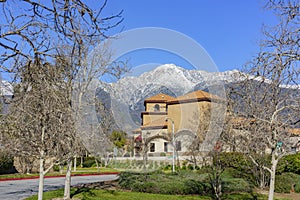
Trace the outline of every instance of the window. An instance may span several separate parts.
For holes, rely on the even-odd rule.
[[[155,143],[150,143],[150,152],[155,152]]]
[[[164,152],[168,152],[168,142],[164,142]]]
[[[159,104],[156,104],[154,107],[154,111],[160,111],[160,107]]]
[[[181,141],[176,141],[176,146],[175,144],[176,148],[176,151],[181,151]]]

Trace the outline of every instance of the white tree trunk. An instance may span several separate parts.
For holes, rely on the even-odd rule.
[[[63,174],[63,164],[59,164],[59,170],[60,174]]]
[[[96,168],[97,166],[97,172],[100,172],[99,164],[97,159],[95,155],[94,159],[95,157]]]
[[[259,169],[260,176],[259,185],[262,190],[264,188],[266,184],[265,183],[265,173],[263,168],[261,166]]]
[[[270,184],[269,191],[268,200],[273,200],[274,198],[275,182],[276,169],[278,161],[277,159],[276,161],[275,154],[274,152],[272,155],[272,165],[270,173]]]
[[[80,165],[81,168],[83,168],[83,156],[81,156]]]
[[[43,195],[44,181],[44,153],[42,150],[41,155],[41,157],[39,163],[40,161],[39,166],[39,185],[38,196],[38,200],[42,200],[43,199]]]
[[[77,157],[75,155],[74,160],[74,172],[76,172],[76,169],[77,165],[76,167],[77,163]]]
[[[274,196],[275,182],[275,170],[274,172],[272,168],[272,170],[270,179],[270,183],[269,194],[268,200],[273,200]]]
[[[72,159],[69,159],[67,162],[67,168],[65,180],[64,196],[64,200],[69,200],[70,198],[70,193],[71,177],[72,161]]]

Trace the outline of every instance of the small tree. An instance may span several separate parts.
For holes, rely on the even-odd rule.
[[[43,198],[41,196],[43,189],[44,176],[53,166],[63,158],[69,156],[68,148],[72,141],[76,141],[73,134],[71,115],[66,101],[65,85],[60,72],[60,68],[46,63],[44,65],[39,59],[33,63],[29,63],[23,72],[21,77],[22,81],[15,93],[11,104],[10,113],[3,118],[4,124],[2,130],[5,140],[3,144],[17,155],[23,156],[34,157],[39,160],[39,198]],[[54,159],[48,168],[44,168],[46,159]]]
[[[243,145],[246,152],[247,152],[255,165],[260,166],[256,159],[252,156],[253,154],[265,156],[267,153],[271,157],[269,166],[263,165],[263,169],[268,171],[270,175],[269,200],[273,199],[274,195],[275,175],[277,165],[279,160],[285,155],[291,153],[290,129],[299,125],[299,102],[300,97],[299,92],[299,45],[299,9],[300,5],[298,1],[284,1],[270,0],[266,6],[267,8],[272,9],[279,18],[279,22],[277,26],[264,30],[265,39],[261,42],[261,51],[253,61],[249,63],[245,72],[240,74],[239,80],[242,80],[241,83],[234,86],[230,94],[231,98],[235,102],[232,108],[233,113],[249,122],[245,123],[244,134],[245,139]]]
[[[110,136],[110,139],[114,145],[116,147],[120,149],[124,147],[126,143],[127,135],[127,133],[123,131],[113,131]]]
[[[209,152],[208,153],[204,158],[204,159],[206,166],[207,171],[209,175],[209,179],[212,191],[212,198],[214,199],[221,200],[222,194],[222,175],[225,169],[225,165],[222,162],[220,158],[220,154],[222,149],[221,143],[219,142],[217,142],[213,150]]]

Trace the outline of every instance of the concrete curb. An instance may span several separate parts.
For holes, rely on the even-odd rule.
[[[105,172],[101,173],[97,173],[83,174],[74,174],[70,175],[73,177],[78,176],[92,176],[109,175],[117,175],[120,173],[118,172]],[[37,179],[40,177],[38,176],[33,176],[31,177],[14,178],[0,178],[0,182],[8,181],[23,180]],[[45,178],[54,178],[65,177],[65,175],[59,175],[55,176],[45,176]]]

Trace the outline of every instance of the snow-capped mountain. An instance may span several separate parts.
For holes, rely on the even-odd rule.
[[[9,105],[10,104],[6,103],[8,99],[11,99],[13,95],[13,88],[12,84],[5,80],[1,80],[3,81],[0,81],[0,102],[2,106],[1,109],[1,113],[7,113],[8,111]]]
[[[236,70],[223,72],[209,72],[197,70],[188,70],[177,66],[173,64],[166,64],[158,67],[151,71],[146,72],[136,77],[131,76],[125,77],[114,83],[103,83],[100,89],[98,89],[98,93],[108,93],[102,99],[101,95],[97,95],[107,106],[111,108],[115,119],[119,125],[126,129],[128,128],[132,130],[140,125],[141,120],[140,118],[140,114],[144,109],[143,103],[145,99],[160,93],[164,93],[175,97],[197,90],[204,90],[220,96],[224,95],[224,84],[234,82],[233,75],[236,73],[240,73]],[[107,99],[109,95],[110,99]]]
[[[12,96],[13,94],[13,88],[12,84],[5,80],[2,80],[0,84],[0,92],[1,96]]]
[[[179,96],[192,91],[196,89],[208,89],[210,86],[222,84],[225,82],[230,82],[235,81],[231,78],[233,74],[239,72],[235,70],[234,71],[220,72],[209,72],[197,70],[188,70],[177,66],[173,64],[166,64],[160,66],[156,68],[152,71],[146,72],[139,76],[135,77],[126,77],[119,80],[118,82],[109,84],[109,85],[105,90],[110,93],[113,94],[114,98],[118,99],[129,105],[132,108],[137,103],[142,100],[155,94],[161,92],[157,90],[165,90],[173,96]]]

